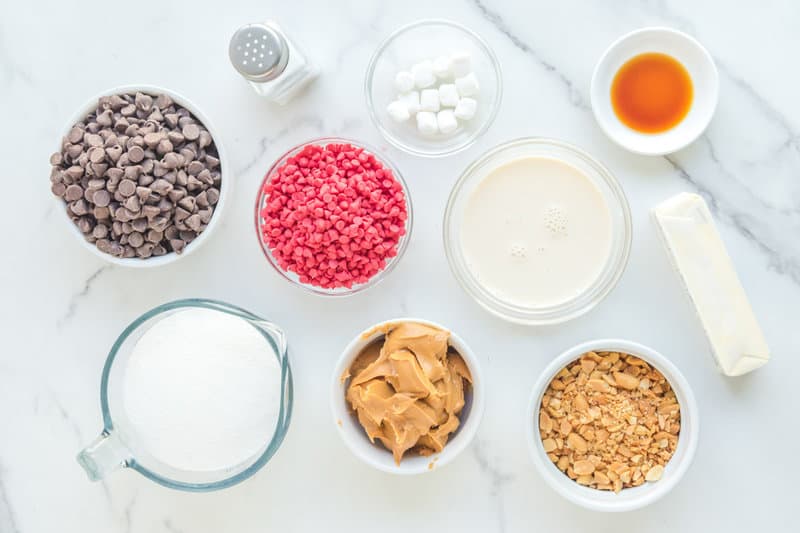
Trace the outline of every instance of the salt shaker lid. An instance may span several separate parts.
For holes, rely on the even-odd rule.
[[[250,81],[265,82],[277,78],[287,66],[289,58],[289,47],[286,39],[278,28],[270,24],[262,23],[245,25],[237,30],[232,37],[229,46],[229,57],[234,67],[243,76]]]

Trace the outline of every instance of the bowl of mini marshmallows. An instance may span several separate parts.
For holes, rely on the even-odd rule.
[[[95,97],[77,111],[66,127],[58,150],[51,157],[50,187],[71,231],[87,249],[107,262],[127,267],[153,267],[171,263],[195,251],[211,234],[218,222],[231,182],[224,151],[207,118],[185,97],[161,87],[137,85],[116,88]]]
[[[361,291],[378,283],[396,266],[406,249],[412,229],[412,209],[407,187],[398,170],[382,155],[362,143],[338,138],[322,138],[309,141],[291,149],[277,160],[266,174],[260,188],[255,209],[255,226],[260,245],[269,262],[285,279],[313,293],[330,296],[342,296]]]
[[[479,36],[460,24],[446,20],[421,20],[396,30],[377,49],[368,66],[365,81],[365,95],[371,120],[388,142],[405,151],[419,156],[436,157],[453,154],[470,146],[489,128],[497,113],[502,95],[502,80],[499,62],[488,44]]]

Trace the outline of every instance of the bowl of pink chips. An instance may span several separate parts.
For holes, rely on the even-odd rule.
[[[270,168],[260,186],[255,212],[256,230],[261,247],[270,264],[286,279],[314,293],[326,295],[346,295],[361,291],[379,282],[396,266],[406,249],[412,229],[412,207],[407,187],[397,168],[383,156],[377,156],[375,150],[361,143],[339,138],[320,138],[296,146],[280,157]]]

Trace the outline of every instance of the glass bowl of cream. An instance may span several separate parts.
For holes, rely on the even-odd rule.
[[[591,310],[612,291],[625,269],[631,248],[632,226],[629,205],[620,184],[605,167],[579,148],[561,141],[541,138],[524,138],[502,144],[490,150],[467,167],[454,186],[445,211],[443,228],[446,254],[452,271],[464,290],[486,310],[508,321],[531,325],[555,324],[575,318]]]

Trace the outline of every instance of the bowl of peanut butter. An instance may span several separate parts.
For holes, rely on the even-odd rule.
[[[467,447],[476,433],[484,409],[484,389],[477,357],[460,337],[436,323],[414,318],[402,318],[382,322],[365,330],[352,340],[344,350],[334,372],[332,391],[332,411],[337,430],[348,448],[361,460],[382,471],[400,474],[417,474],[431,471],[448,463]]]

